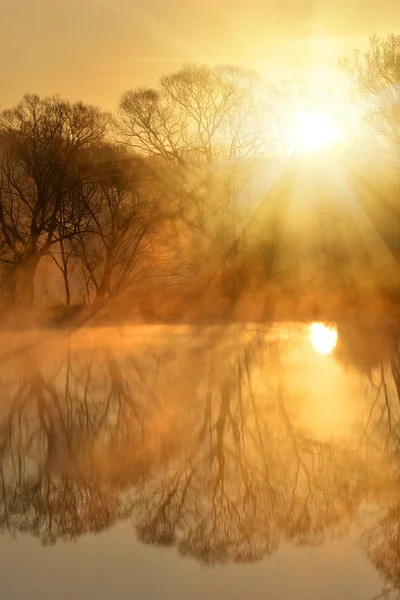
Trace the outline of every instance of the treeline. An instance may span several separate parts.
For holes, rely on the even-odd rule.
[[[43,98],[27,94],[17,106],[0,113],[0,233],[1,305],[19,306],[26,310],[38,303],[45,287],[43,271],[49,271],[47,303],[84,304],[100,309],[112,297],[129,298],[128,305],[136,305],[156,313],[160,303],[177,294],[196,301],[204,290],[235,302],[244,288],[253,291],[274,280],[282,264],[283,214],[292,191],[303,185],[304,198],[309,192],[309,184],[298,184],[298,169],[308,172],[313,165],[296,164],[296,142],[290,125],[297,102],[307,102],[315,92],[305,82],[293,81],[266,85],[256,74],[238,67],[187,65],[177,72],[161,79],[157,89],[137,89],[124,93],[115,116],[80,102],[74,104],[58,97]],[[369,50],[342,63],[352,82],[351,100],[363,109],[356,137],[373,134],[382,142],[396,146],[400,140],[400,36],[392,35],[383,38],[371,36]],[[287,264],[296,264],[295,239],[288,236],[285,250]],[[336,91],[323,87],[318,92],[329,103]],[[312,192],[318,195],[331,184],[326,180]],[[362,177],[368,178],[370,164],[366,161]],[[295,278],[282,267],[282,277]]]

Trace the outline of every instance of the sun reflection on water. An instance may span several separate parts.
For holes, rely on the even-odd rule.
[[[327,326],[322,323],[315,322],[311,326],[311,340],[314,350],[318,353],[322,355],[328,355],[332,353],[336,346],[338,336],[336,327]]]

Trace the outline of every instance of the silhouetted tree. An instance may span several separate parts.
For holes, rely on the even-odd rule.
[[[95,308],[102,307],[106,299],[120,293],[134,282],[144,276],[160,259],[160,253],[164,254],[163,261],[167,262],[167,250],[161,235],[161,221],[168,212],[167,200],[158,188],[155,175],[142,159],[133,157],[114,148],[113,160],[95,163],[93,167],[94,180],[89,183],[91,189],[86,206],[87,219],[78,236],[79,240],[76,251],[81,263],[90,302],[94,298]]]
[[[42,99],[34,95],[27,95],[15,108],[3,111],[0,116],[0,225],[5,242],[9,251],[22,273],[22,304],[27,307],[32,305],[34,298],[34,277],[39,262],[59,240],[75,234],[76,188],[81,184],[82,176],[80,161],[85,151],[101,142],[106,132],[107,117],[96,108],[79,103],[73,104],[56,97]],[[60,213],[67,228],[60,229]]]

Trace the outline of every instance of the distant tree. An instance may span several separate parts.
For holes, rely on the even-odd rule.
[[[26,95],[15,108],[3,111],[0,115],[0,226],[8,255],[22,273],[21,303],[26,307],[32,306],[34,299],[34,278],[39,261],[56,245],[65,239],[76,234],[76,220],[80,211],[76,192],[85,176],[81,166],[81,159],[90,148],[99,144],[106,134],[108,117],[96,108],[79,103],[72,104],[57,97],[42,99],[35,95]]]
[[[400,35],[391,33],[385,36],[380,36],[375,32],[369,39],[369,49],[363,53],[359,49],[354,50],[353,55],[344,59],[341,64],[345,72],[349,77],[352,84],[353,99],[362,109],[364,118],[368,127],[388,142],[400,145]]]
[[[71,280],[75,272],[79,262],[76,256],[76,250],[79,244],[79,240],[78,236],[70,238],[64,237],[63,233],[66,223],[61,219],[59,226],[59,237],[58,250],[55,248],[52,252],[51,256],[55,264],[62,273],[65,293],[65,302],[66,306],[71,306]]]
[[[51,252],[51,257],[54,263],[60,271],[63,279],[65,295],[65,302],[66,306],[71,306],[71,281],[76,274],[79,263],[79,258],[77,255],[77,250],[81,239],[89,224],[90,216],[88,209],[89,199],[93,195],[95,186],[95,178],[86,171],[85,177],[80,182],[76,189],[72,190],[67,205],[63,205],[60,210],[57,227],[58,243],[53,246]],[[70,208],[71,202],[74,204],[75,208],[72,221],[69,208]]]
[[[169,182],[181,199],[183,215],[190,227],[206,239],[217,240],[224,248],[236,238],[238,225],[243,218],[239,198],[244,185],[248,178],[248,169],[253,167],[257,158],[264,157],[267,151],[272,152],[274,141],[268,118],[268,111],[260,80],[254,73],[232,66],[211,67],[196,65],[187,65],[175,74],[162,78],[158,89],[140,89],[126,92],[120,101],[119,124],[122,140],[139,152],[158,157],[165,166]],[[198,237],[196,247],[198,252]]]
[[[88,302],[93,302],[96,308],[102,307],[106,299],[117,294],[144,275],[144,269],[157,260],[159,254],[155,237],[158,232],[163,213],[162,199],[157,189],[156,177],[143,159],[128,154],[115,147],[111,152],[111,159],[106,161],[95,160],[93,167],[93,176],[86,186],[89,190],[86,194],[86,219],[78,235],[78,242],[73,253],[79,258],[84,278]]]

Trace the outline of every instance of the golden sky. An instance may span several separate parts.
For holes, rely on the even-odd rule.
[[[26,91],[42,94],[59,93],[63,96],[95,103],[110,109],[115,107],[122,92],[139,85],[154,85],[160,75],[176,70],[184,62],[235,63],[252,67],[271,77],[314,74],[330,77],[334,71],[338,58],[356,46],[362,45],[373,30],[400,32],[400,0],[0,0],[0,108],[16,102]]]

